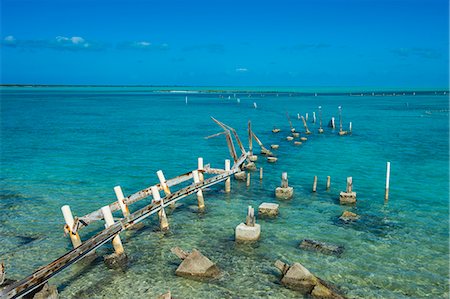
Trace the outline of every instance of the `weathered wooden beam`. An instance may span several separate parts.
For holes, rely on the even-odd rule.
[[[231,131],[232,132],[241,151],[244,154],[246,151],[235,129],[223,123],[212,117],[211,117],[214,122],[215,122],[225,130]]]
[[[273,153],[264,146],[260,140],[253,131],[252,133],[253,137],[254,137],[258,144],[261,148],[261,152],[264,154],[269,155],[273,155]]]
[[[251,125],[251,121],[248,121],[248,135],[249,151],[251,156],[253,153],[253,145],[252,141],[253,139]]]
[[[226,131],[222,131],[224,132],[215,133],[217,134],[210,135],[206,137],[203,138],[208,139],[216,137],[221,135],[226,134]]]
[[[230,134],[229,131],[228,131],[226,135],[226,138],[229,150],[232,157],[235,162],[237,161],[237,156],[235,148]]]

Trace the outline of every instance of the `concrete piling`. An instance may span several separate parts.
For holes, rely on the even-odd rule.
[[[314,176],[313,184],[312,191],[315,192],[316,192],[317,184],[317,176]]]
[[[256,223],[256,219],[254,214],[254,210],[255,209],[250,206],[249,205],[246,218],[246,222],[245,223],[241,223],[236,227],[235,232],[235,240],[238,241],[255,241],[259,239],[260,237],[261,229],[260,225]]]
[[[340,203],[343,204],[352,204],[356,203],[356,192],[353,192],[352,189],[353,185],[352,184],[352,177],[347,177],[347,182],[346,191],[344,192],[340,192]]]
[[[326,189],[327,190],[331,189],[330,188],[331,182],[331,177],[329,176],[327,176]]]
[[[229,176],[225,181],[225,192],[228,193],[231,191],[231,179]],[[230,170],[230,160],[228,159],[226,160],[225,161],[225,170],[228,171]]]
[[[205,206],[204,202],[204,198],[203,194],[202,189],[201,189],[197,191],[197,195],[198,207],[199,210],[204,210]],[[193,175],[194,183],[196,183],[196,184],[200,182],[199,175],[198,176],[198,171],[194,170],[192,173]]]
[[[260,168],[259,177],[261,181],[263,178],[263,169],[261,166]]]
[[[64,205],[61,209],[62,211],[65,222],[66,222],[65,229],[68,233],[70,237],[73,247],[76,248],[82,244],[81,240],[79,235],[78,232],[74,233],[72,233],[72,231],[74,223],[74,219],[70,208],[68,205]]]
[[[282,175],[281,187],[277,187],[275,191],[275,196],[280,199],[291,199],[293,195],[293,187],[289,187],[288,184],[288,179],[287,172],[283,172]]]
[[[387,162],[386,167],[386,176],[385,193],[385,200],[387,203],[389,196],[389,192],[390,176],[390,162]]]
[[[122,190],[120,186],[115,186],[114,189],[118,202],[119,205],[121,209],[122,213],[124,217],[128,217],[130,213],[128,207],[125,202],[125,198],[123,194]]]
[[[163,170],[159,170],[158,172],[157,170],[157,175],[160,182],[162,188],[166,196],[167,195],[171,194],[169,187],[167,186],[165,177],[162,171]]]
[[[252,174],[248,173],[247,174],[246,186],[249,187],[250,185],[251,179],[251,175]]]
[[[197,168],[198,172],[200,181],[203,181],[204,179],[203,173],[202,171],[204,170],[204,166],[203,159],[204,158],[200,157],[198,159],[198,170]]]
[[[169,229],[169,225],[166,214],[164,208],[162,200],[158,189],[156,186],[152,186],[151,189],[152,194],[154,203],[155,202],[161,204],[161,208],[159,212],[158,212],[160,223],[160,227],[162,231],[165,231]]]
[[[101,209],[105,222],[105,227],[109,227],[113,225],[114,221],[111,210],[109,206],[105,206],[101,208]],[[119,234],[118,234],[112,239],[112,243],[116,254],[120,255],[124,254],[124,250]]]

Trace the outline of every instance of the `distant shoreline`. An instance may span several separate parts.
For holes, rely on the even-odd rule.
[[[238,93],[251,94],[255,93],[266,94],[277,94],[295,96],[341,95],[360,96],[391,96],[414,95],[449,95],[449,89],[443,88],[387,88],[365,87],[324,87],[266,86],[192,86],[170,85],[76,85],[30,84],[0,84],[0,88],[87,88],[98,88],[119,89],[124,88],[131,89],[135,88],[138,90],[127,90],[127,92],[139,92],[170,93],[186,94],[201,93],[224,93],[229,94]]]

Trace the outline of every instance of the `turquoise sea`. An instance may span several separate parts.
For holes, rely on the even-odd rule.
[[[295,87],[280,93],[261,91],[244,92],[196,93],[192,87],[186,105],[184,92],[159,92],[154,88],[63,87],[57,88],[2,88],[1,92],[0,257],[6,264],[9,279],[20,279],[71,249],[70,240],[64,236],[61,205],[69,204],[75,216],[82,216],[115,200],[113,186],[121,185],[126,196],[156,183],[159,168],[169,178],[196,169],[198,156],[215,168],[222,168],[229,155],[224,136],[208,139],[203,138],[221,131],[211,120],[210,115],[235,128],[246,144],[247,121],[251,120],[255,132],[265,145],[279,144],[277,164],[270,164],[260,155],[256,167],[264,167],[264,179],[260,182],[255,171],[250,187],[232,179],[232,193],[224,194],[222,183],[205,192],[206,212],[197,213],[195,195],[182,199],[180,207],[168,212],[170,232],[160,233],[157,215],[144,220],[145,228],[122,233],[121,238],[130,261],[127,271],[109,270],[100,257],[112,251],[112,245],[104,246],[98,250],[99,257],[91,266],[73,265],[49,281],[57,287],[62,298],[154,298],[170,289],[174,298],[299,298],[299,294],[280,285],[278,272],[273,265],[277,258],[290,263],[299,262],[319,277],[335,285],[350,298],[449,298],[449,95],[429,93],[366,94],[362,96],[312,94],[295,94]],[[218,265],[223,274],[217,279],[210,281],[194,281],[174,275],[180,260],[169,251],[175,245],[187,250],[197,248]],[[255,244],[235,244],[234,228],[245,219],[247,205],[257,206],[264,201],[280,203],[280,216],[274,219],[256,219],[262,228],[262,239]],[[323,135],[317,134],[318,125],[311,122],[313,112],[321,105],[325,126],[333,115],[338,122],[338,106],[342,106],[344,129],[352,121],[354,134],[341,137],[327,126]],[[301,250],[297,245],[306,238],[345,246],[345,252],[339,257]],[[297,114],[309,114],[308,126],[313,133],[303,145],[297,146],[285,140],[289,130],[286,111],[297,130],[304,131]],[[292,201],[279,201],[273,196],[284,170],[296,192]],[[355,207],[340,206],[337,198],[351,175],[358,201]],[[362,217],[356,223],[344,224],[337,219],[345,209],[355,212]],[[386,161],[391,161],[391,186],[389,202],[384,203]],[[81,238],[85,240],[103,228],[103,222],[98,222],[81,231]],[[318,178],[317,193],[310,192],[315,174]],[[326,176],[331,176],[331,191],[325,191]],[[275,125],[283,130],[278,135],[270,132]],[[130,207],[133,211],[145,204],[145,200]]]

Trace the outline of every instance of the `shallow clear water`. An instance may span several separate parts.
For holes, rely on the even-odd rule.
[[[64,88],[60,89],[4,89],[1,94],[0,260],[5,260],[10,278],[19,279],[71,249],[70,241],[63,234],[60,207],[69,203],[74,214],[80,216],[115,200],[113,187],[120,184],[127,195],[157,183],[156,171],[162,168],[167,178],[195,169],[199,155],[213,167],[222,168],[229,155],[223,135],[207,141],[204,137],[221,131],[208,117],[213,116],[237,129],[245,141],[247,121],[251,120],[255,131],[266,146],[280,144],[277,164],[268,164],[261,156],[256,166],[264,168],[264,180],[260,182],[255,173],[250,187],[232,180],[232,192],[224,195],[222,183],[205,192],[207,211],[203,214],[196,213],[196,196],[183,199],[179,208],[169,212],[170,232],[164,235],[158,231],[157,216],[145,220],[145,229],[121,233],[125,249],[130,258],[130,266],[126,272],[110,270],[99,259],[88,268],[75,265],[52,279],[63,298],[116,298],[120,297],[149,298],[170,290],[176,298],[291,298],[300,296],[297,292],[286,289],[278,284],[279,274],[272,264],[276,259],[301,263],[321,278],[334,284],[351,298],[444,298],[449,296],[448,200],[449,98],[444,96],[351,97],[347,96],[290,97],[286,94],[265,94],[239,95],[241,102],[214,94],[189,94],[189,103],[185,104],[184,94],[155,93],[128,89],[117,90]],[[289,111],[295,128],[303,129],[296,115],[308,112],[310,117],[320,104],[323,108],[324,123],[337,114],[337,105],[343,105],[344,128],[352,121],[354,134],[340,138],[327,127],[324,135],[317,135],[317,125],[307,122],[314,134],[300,147],[285,141],[289,128],[284,112]],[[222,277],[209,282],[193,281],[173,275],[180,260],[169,251],[175,245],[187,250],[198,248],[224,271]],[[258,206],[261,202],[279,202],[281,215],[275,219],[257,219],[262,226],[262,240],[252,245],[234,244],[234,227],[245,219],[247,205]],[[343,255],[338,257],[303,251],[297,247],[304,237],[346,246]],[[273,198],[283,170],[288,172],[290,185],[296,189],[292,201],[280,202]],[[344,190],[347,176],[352,176],[358,199],[356,207],[339,206],[338,192]],[[384,205],[385,161],[391,161],[391,186],[389,203]],[[361,214],[361,221],[345,225],[336,220],[345,209]],[[83,240],[100,230],[104,224],[97,223],[80,232]],[[313,195],[311,189],[314,174],[318,176],[318,191]],[[98,250],[99,256],[113,251],[110,245]],[[333,183],[330,191],[324,190],[327,175]],[[270,131],[276,125],[284,131],[276,135]],[[253,102],[257,102],[259,109],[253,109]],[[139,202],[133,210],[145,204]]]

